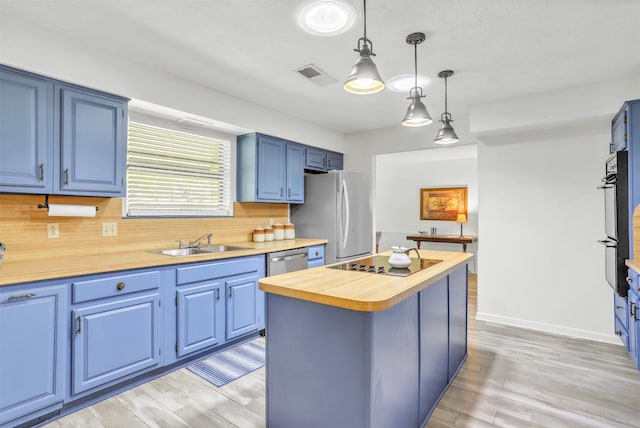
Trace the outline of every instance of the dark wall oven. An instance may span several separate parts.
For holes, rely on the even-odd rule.
[[[599,188],[604,190],[605,220],[605,239],[598,241],[605,246],[605,276],[608,283],[620,296],[627,297],[628,287],[626,280],[626,270],[625,261],[629,256],[628,180],[628,151],[619,151],[613,153],[606,161],[605,176],[602,180],[603,184]]]

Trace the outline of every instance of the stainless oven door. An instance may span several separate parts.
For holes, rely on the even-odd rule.
[[[618,239],[616,221],[617,217],[616,196],[616,175],[609,175],[603,179],[604,184],[600,188],[604,190],[605,221],[605,232],[606,236]]]
[[[617,291],[617,273],[618,269],[617,262],[617,241],[606,239],[602,241],[599,241],[605,245],[605,277],[607,281],[612,288]]]

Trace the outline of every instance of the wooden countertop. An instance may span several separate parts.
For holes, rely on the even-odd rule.
[[[320,267],[273,276],[260,279],[260,289],[266,292],[352,310],[373,312],[387,309],[402,301],[459,268],[473,257],[471,253],[427,250],[418,250],[422,258],[439,259],[444,261],[406,277],[402,277]],[[390,256],[391,250],[380,254]]]
[[[295,248],[324,244],[329,242],[325,239],[310,239],[298,238],[293,240],[272,241],[263,243],[245,242],[225,242],[224,244],[244,247],[248,249],[229,252],[183,257],[173,257],[146,251],[132,251],[80,257],[61,257],[54,254],[48,259],[39,259],[27,262],[5,262],[0,268],[0,286],[36,281],[55,279],[74,276],[109,272],[122,270],[190,263],[261,254]],[[149,251],[155,250],[151,247]]]
[[[633,259],[631,260],[627,259],[626,262],[626,266],[632,269],[637,273],[640,274],[640,259]]]

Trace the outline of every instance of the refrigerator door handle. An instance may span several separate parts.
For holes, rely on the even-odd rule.
[[[349,231],[350,216],[349,209],[349,198],[347,186],[346,182],[343,178],[342,184],[345,215],[345,224],[343,228],[344,236],[342,247],[345,248],[347,243]]]

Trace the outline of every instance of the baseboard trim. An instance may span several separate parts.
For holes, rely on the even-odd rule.
[[[477,320],[534,330],[543,332],[584,339],[613,344],[622,345],[619,337],[613,334],[605,334],[584,330],[555,325],[507,317],[491,314],[477,312],[475,318]]]

